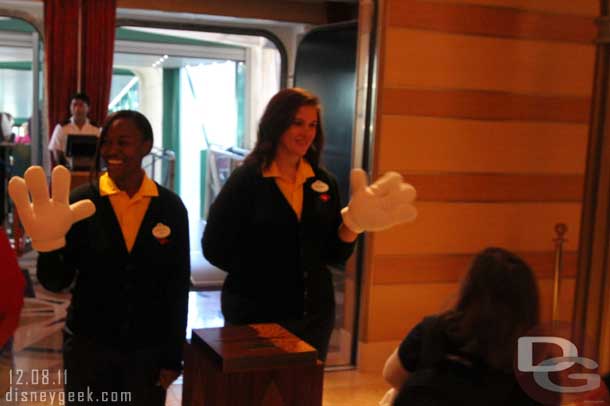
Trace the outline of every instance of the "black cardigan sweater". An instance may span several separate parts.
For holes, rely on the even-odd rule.
[[[230,323],[276,322],[301,319],[308,314],[328,314],[334,304],[334,293],[331,275],[326,265],[343,263],[351,254],[355,244],[342,242],[338,236],[338,229],[342,221],[340,213],[341,204],[335,179],[322,168],[314,168],[315,177],[309,178],[304,184],[302,216],[300,221],[272,177],[263,177],[259,167],[252,164],[245,164],[234,171],[210,208],[206,227],[202,240],[203,253],[210,262],[228,273],[223,288],[223,314]],[[327,192],[317,192],[310,187],[317,179],[330,186]]]
[[[182,351],[186,328],[190,271],[190,256],[187,212],[179,197],[172,192],[158,185],[159,196],[152,198],[143,219],[131,252],[127,251],[121,229],[108,196],[100,196],[97,185],[83,185],[72,192],[70,201],[91,199],[96,207],[96,214],[73,225],[66,237],[66,246],[59,250],[47,253],[40,253],[37,265],[37,276],[43,286],[52,291],[60,291],[74,283],[66,324],[67,328],[76,335],[85,336],[101,344],[120,350],[129,351],[137,349],[158,349],[162,352],[158,367],[177,370],[181,369]],[[168,239],[162,240],[153,237],[152,230],[159,222],[172,229]]]

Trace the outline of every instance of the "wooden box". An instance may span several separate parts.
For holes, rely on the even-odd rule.
[[[191,342],[186,348],[182,404],[190,406],[220,406],[224,405],[241,406],[317,406],[322,404],[323,365],[317,358],[317,353],[315,349],[277,324],[254,324],[248,325],[193,330]]]

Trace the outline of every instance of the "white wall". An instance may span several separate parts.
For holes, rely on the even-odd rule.
[[[18,70],[0,69],[0,81],[3,85],[0,94],[0,112],[7,112],[16,118],[29,118],[32,113],[32,72],[28,70]]]
[[[162,69],[152,68],[130,68],[138,77],[140,81],[140,104],[139,111],[146,116],[149,120],[153,129],[155,146],[162,147],[162,129],[163,107],[163,94]]]

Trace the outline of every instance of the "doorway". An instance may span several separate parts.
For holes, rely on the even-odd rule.
[[[291,40],[272,40],[267,36],[237,34],[235,27],[217,32],[200,31],[196,26],[133,19],[125,22],[118,30],[134,30],[138,34],[168,36],[185,40],[224,43],[231,56],[213,57],[201,53],[197,48],[212,47],[208,44],[185,43],[168,44],[166,38],[161,42],[128,44],[135,39],[117,36],[115,67],[134,71],[139,78],[140,109],[145,115],[160,118],[153,126],[156,134],[163,134],[162,147],[173,149],[176,154],[177,170],[176,189],[187,205],[191,226],[191,257],[194,274],[203,269],[200,289],[213,289],[221,286],[225,274],[208,265],[199,249],[207,208],[231,170],[254,144],[257,121],[268,100],[280,87],[296,85],[308,88],[321,97],[324,108],[324,125],[328,140],[324,164],[339,178],[343,203],[348,199],[352,131],[355,118],[355,88],[357,23],[339,24],[348,34],[330,30],[337,35],[333,38],[316,34],[317,30],[299,24],[289,31]],[[356,277],[346,281],[343,268],[334,271],[339,318],[336,331],[333,336],[327,366],[348,366],[354,363],[354,326],[358,302],[355,298]],[[316,72],[316,66],[326,65],[328,61],[309,52],[325,42],[327,46],[324,52],[332,54],[335,46],[337,61],[347,56],[349,72],[341,81],[343,89],[334,99],[329,98],[334,90],[323,88],[333,80],[324,76],[330,71]],[[247,63],[257,59],[266,70],[255,69]],[[210,170],[209,161],[215,162],[216,167]],[[144,93],[158,95],[153,97],[143,97]],[[260,98],[252,100],[254,93]],[[162,107],[158,100],[165,100]],[[214,107],[222,108],[215,113]],[[131,58],[130,65],[125,64]]]
[[[44,164],[47,139],[41,136],[40,115],[42,100],[42,74],[43,46],[39,34],[35,27],[25,20],[6,16],[0,18],[0,116],[2,127],[0,135],[0,218],[9,232],[12,228],[12,213],[7,200],[6,185],[8,179],[15,175],[21,176],[31,164]]]
[[[295,66],[294,85],[308,89],[319,97],[322,105],[322,124],[324,129],[325,141],[322,163],[337,179],[342,204],[349,202],[349,173],[352,166],[352,150],[353,124],[355,120],[356,96],[356,79],[357,21],[324,26],[313,29],[303,37],[297,50]],[[335,289],[336,311],[336,319],[329,349],[328,364],[337,366],[350,364],[352,360],[352,346],[356,313],[353,308],[356,295],[356,279],[354,274],[346,272],[345,266],[331,267]]]
[[[113,82],[110,109],[131,108],[140,111],[150,119],[155,135],[155,147],[175,156],[172,187],[182,199],[189,213],[192,275],[192,284],[196,290],[220,290],[226,274],[208,263],[201,252],[200,244],[209,205],[219,191],[234,166],[254,144],[257,121],[269,98],[279,90],[285,61],[284,52],[264,35],[207,32],[193,29],[164,28],[149,26],[124,25],[117,29],[115,49]],[[167,187],[167,171],[158,169],[156,180]]]

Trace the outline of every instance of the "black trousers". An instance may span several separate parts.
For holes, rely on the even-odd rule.
[[[314,314],[306,315],[303,319],[280,321],[279,324],[295,335],[315,348],[318,352],[318,357],[321,361],[325,361],[327,356],[330,340],[334,328],[335,316],[334,310],[331,314]]]
[[[165,402],[166,392],[159,384],[159,350],[155,349],[138,350],[127,352],[107,347],[88,338],[64,333],[63,361],[66,372],[64,386],[66,405],[119,405],[142,406],[164,406]]]

